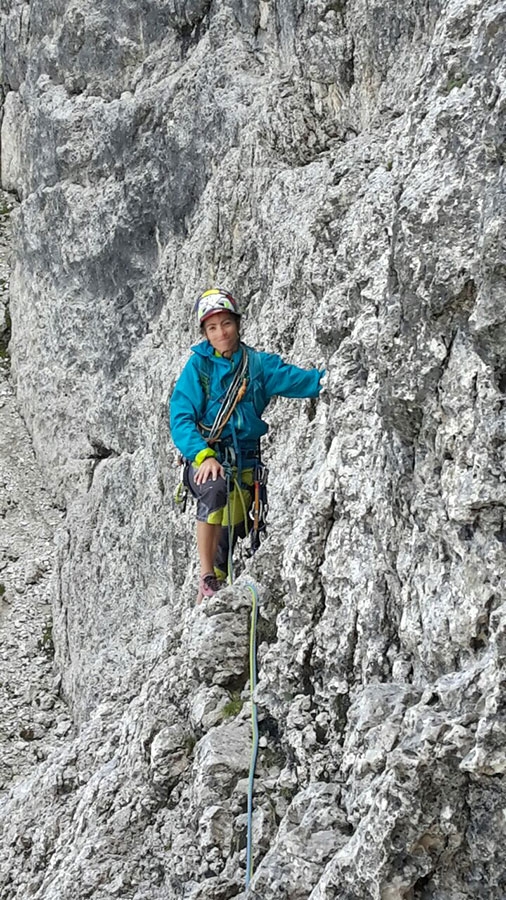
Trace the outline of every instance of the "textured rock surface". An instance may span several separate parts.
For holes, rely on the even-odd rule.
[[[22,201],[14,217],[10,348],[15,389],[43,474],[66,517],[58,528],[51,585],[55,674],[76,726],[66,737],[47,721],[48,757],[30,765],[0,802],[2,900],[103,898],[221,900],[244,897],[246,783],[250,735],[246,661],[248,595],[240,581],[203,609],[194,609],[195,565],[191,518],[176,518],[170,499],[176,477],[164,403],[194,336],[188,314],[195,294],[210,283],[223,283],[244,302],[244,339],[302,365],[326,365],[328,382],[319,402],[276,401],[270,409],[271,529],[255,560],[242,562],[260,589],[260,752],[255,801],[256,872],[248,896],[259,898],[457,900],[505,896],[504,741],[506,427],[504,118],[506,98],[504,3],[481,0],[418,3],[353,0],[202,0],[111,3],[13,1],[2,5],[2,185]]]
[[[63,515],[55,506],[44,484],[33,454],[30,437],[17,409],[9,377],[9,359],[4,350],[0,360],[0,643],[0,797],[15,782],[26,776],[71,732],[72,724],[66,707],[58,697],[58,684],[54,682],[52,661],[53,651],[51,619],[51,574],[54,562],[53,534]],[[2,212],[0,223],[0,265],[4,330],[0,341],[8,337],[8,306],[5,302],[8,295],[9,251],[9,213],[13,206],[11,198],[1,194],[0,199]]]
[[[72,730],[68,712],[57,695],[57,684],[53,683],[52,661],[53,651],[51,619],[51,574],[54,560],[53,533],[63,514],[53,506],[37,470],[29,437],[15,407],[6,364],[3,360],[0,364],[0,413],[2,420],[0,439],[0,520],[2,525],[0,548],[0,654],[1,666],[0,689],[0,794],[16,779],[30,772],[34,765],[48,755],[55,738],[63,738]]]
[[[14,205],[10,196],[0,189],[0,358],[4,361],[8,359],[8,346],[11,334],[11,328],[9,307],[10,248],[11,242],[11,228],[10,218]]]

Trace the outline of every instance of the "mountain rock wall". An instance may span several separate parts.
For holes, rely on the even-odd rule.
[[[506,105],[505,4],[491,0],[390,0],[105,0],[14,0],[2,4],[2,186],[21,202],[13,217],[9,347],[15,392],[45,478],[64,517],[57,529],[51,588],[56,675],[77,729],[0,797],[1,900],[103,898],[217,900],[245,897],[294,900],[495,900],[505,896],[505,665],[506,419],[504,114]],[[255,558],[238,557],[239,580],[203,607],[194,607],[196,570],[192,514],[181,517],[171,505],[177,475],[166,417],[166,399],[197,335],[191,313],[196,294],[213,283],[226,286],[244,306],[243,339],[297,364],[328,369],[319,401],[276,400],[269,408],[270,530]],[[249,763],[248,579],[259,587],[260,748],[254,815],[255,876],[244,894],[247,772]]]

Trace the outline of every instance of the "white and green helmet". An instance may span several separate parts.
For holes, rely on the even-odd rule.
[[[207,318],[216,313],[224,311],[228,311],[237,316],[241,315],[237,302],[229,292],[220,288],[214,288],[205,291],[199,296],[195,304],[195,310],[197,314],[198,325],[201,326]]]

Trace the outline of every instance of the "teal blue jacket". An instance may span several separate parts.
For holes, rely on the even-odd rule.
[[[320,380],[325,372],[314,369],[307,370],[285,363],[278,355],[257,351],[242,344],[230,360],[220,355],[216,355],[210,342],[205,340],[191,348],[192,354],[177,381],[170,400],[170,428],[174,443],[184,457],[198,463],[203,459],[202,451],[207,450],[209,455],[209,447],[199,430],[199,422],[210,427],[213,423],[235,372],[242,359],[242,350],[245,346],[248,353],[248,383],[246,393],[235,409],[221,436],[220,446],[230,445],[239,450],[243,462],[256,456],[258,439],[268,431],[268,426],[261,417],[269,401],[276,395],[291,398],[304,398],[317,397],[320,391]],[[216,447],[218,458],[221,450]]]

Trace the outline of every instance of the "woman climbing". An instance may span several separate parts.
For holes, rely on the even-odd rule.
[[[231,529],[235,538],[246,534],[255,468],[259,462],[259,440],[269,429],[261,417],[270,399],[278,395],[290,398],[318,397],[324,372],[316,369],[307,370],[285,363],[278,355],[254,350],[241,342],[239,330],[241,314],[237,303],[231,294],[219,287],[202,292],[195,306],[198,324],[204,340],[192,347],[192,354],[177,381],[170,400],[170,424],[173,441],[186,461],[186,476],[189,489],[197,500],[197,544],[200,562],[199,592],[197,602],[216,593],[225,581]]]

